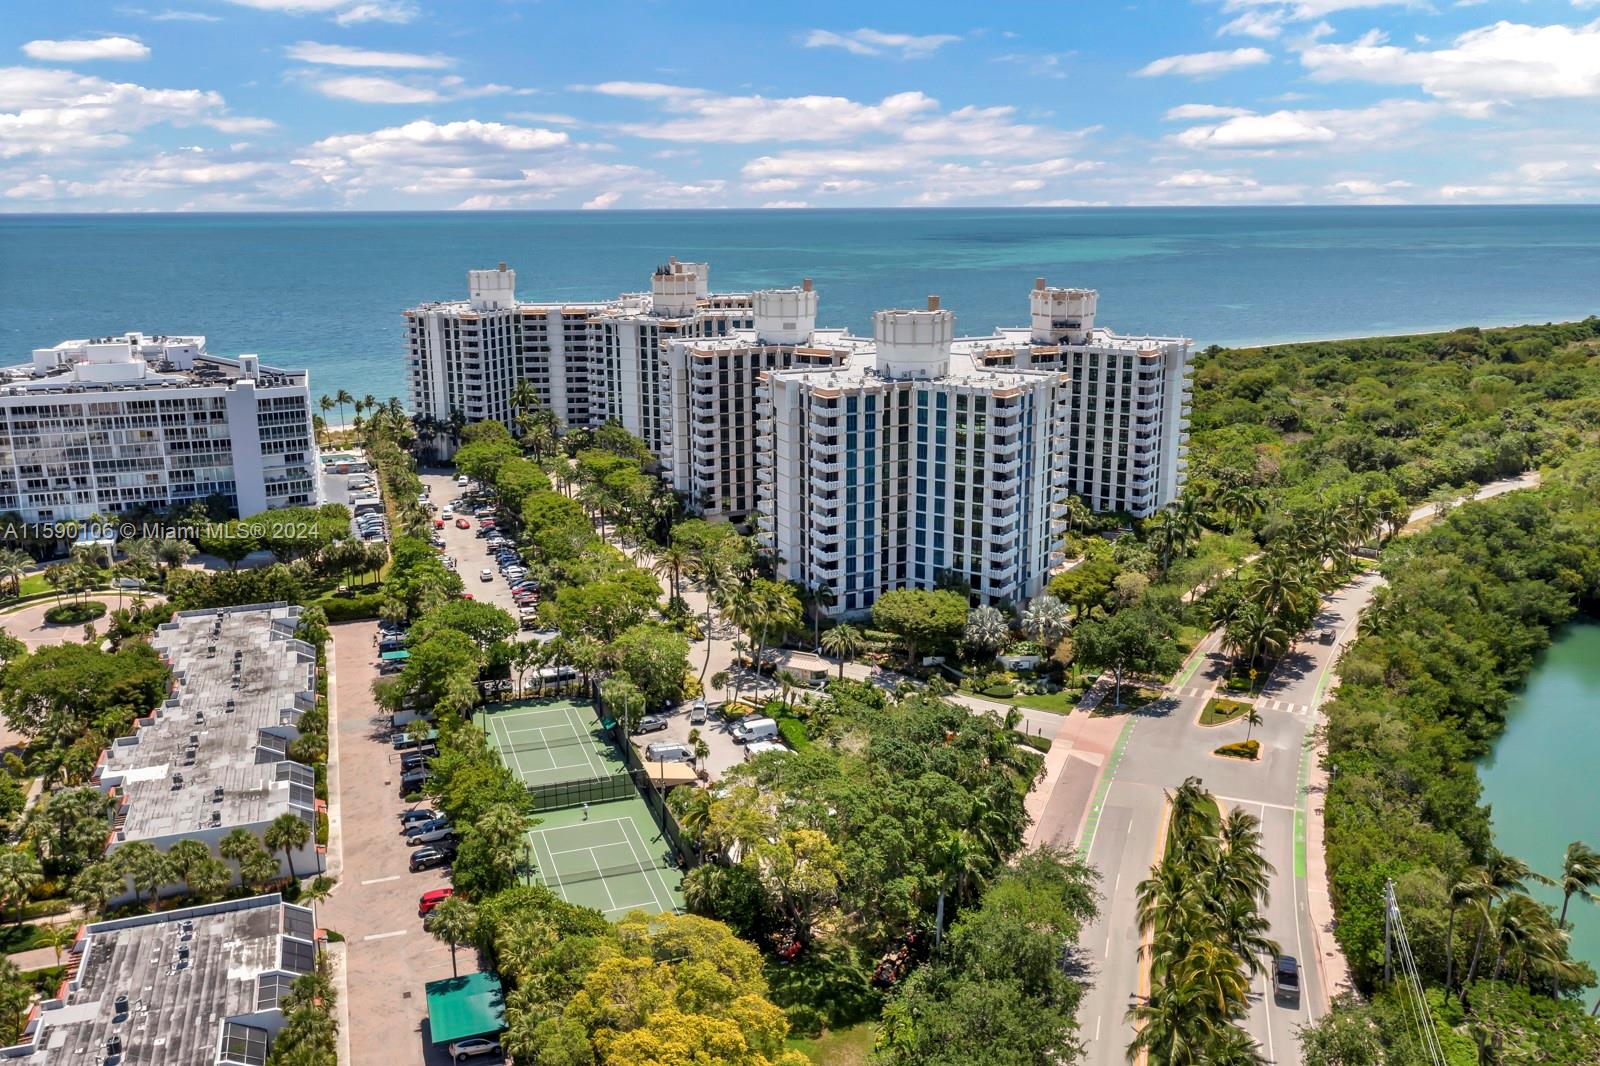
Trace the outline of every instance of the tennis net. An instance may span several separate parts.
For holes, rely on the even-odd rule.
[[[634,861],[610,866],[595,866],[588,869],[581,869],[568,875],[558,876],[545,872],[541,872],[540,877],[548,887],[557,888],[568,885],[665,869],[659,862],[644,862]]]
[[[534,730],[523,730],[521,738],[514,731],[504,734],[505,739],[501,743],[502,750],[517,752],[554,749],[586,743],[604,743],[603,738],[595,734],[578,732],[555,736]]]
[[[529,784],[528,790],[534,799],[536,810],[551,810],[575,807],[587,803],[602,803],[631,797],[637,794],[630,773],[621,772],[611,775],[574,781],[537,784]]]

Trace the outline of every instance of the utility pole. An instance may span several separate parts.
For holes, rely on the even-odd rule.
[[[1393,983],[1392,947],[1393,935],[1393,918],[1395,906],[1394,889],[1394,881],[1387,880],[1383,890],[1384,934],[1384,981],[1386,985]]]

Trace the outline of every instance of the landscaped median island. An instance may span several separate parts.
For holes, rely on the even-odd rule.
[[[1206,703],[1199,718],[1199,725],[1204,726],[1216,726],[1236,721],[1250,712],[1254,705],[1248,702],[1212,696]]]

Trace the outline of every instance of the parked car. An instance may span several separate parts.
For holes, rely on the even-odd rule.
[[[454,888],[448,886],[426,892],[419,898],[418,916],[425,916],[432,912],[440,904],[454,895]]]
[[[641,735],[664,730],[669,726],[666,718],[655,715],[646,715],[639,720],[633,731],[634,735]]]
[[[753,741],[776,740],[780,734],[775,720],[768,717],[755,717],[741,720],[732,728],[733,738],[737,743],[749,743]]]
[[[403,754],[401,761],[402,773],[426,767],[428,756],[420,751],[413,751]]]
[[[409,863],[410,872],[415,872],[444,865],[450,860],[444,851],[435,847],[422,847],[413,851],[410,856]]]
[[[400,813],[400,819],[403,827],[408,827],[431,821],[438,817],[432,809],[426,808],[412,808]]]
[[[446,504],[439,513],[439,520],[448,520],[452,518],[454,514],[453,506]]]
[[[464,488],[468,487],[470,483],[469,478],[465,475],[459,475],[456,479],[456,484],[460,487]]]
[[[447,819],[440,818],[411,828],[407,831],[406,844],[413,847],[422,844],[429,844],[453,835],[453,829]]]
[[[494,574],[492,570],[488,568],[483,568],[480,572],[480,581],[489,582],[494,579]]]
[[[402,773],[400,780],[399,790],[400,796],[406,796],[419,791],[431,776],[431,772],[424,768],[420,768]]]
[[[1297,960],[1293,956],[1279,955],[1275,961],[1273,984],[1275,999],[1298,1004],[1300,997],[1300,974]]]
[[[445,523],[444,519],[440,518],[435,518],[433,522],[434,529],[441,529],[444,527]]]
[[[454,1062],[462,1062],[469,1058],[500,1053],[500,1046],[498,1042],[486,1037],[475,1037],[453,1042],[448,1045],[448,1050]]]
[[[704,698],[698,698],[690,703],[688,712],[690,724],[702,724],[707,721],[708,713],[708,708]]]
[[[470,529],[471,525],[470,521],[463,517],[455,519],[455,526],[460,529]]]

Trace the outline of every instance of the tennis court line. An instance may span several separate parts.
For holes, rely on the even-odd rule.
[[[661,886],[659,868],[651,862],[646,878],[656,905],[664,911],[674,911],[676,906],[672,901],[670,891],[668,895],[667,906],[661,908],[661,900],[658,891]],[[632,819],[628,819],[623,834],[636,863],[644,863],[633,843],[633,837],[639,837],[640,845],[648,849]]]
[[[533,838],[532,844],[536,853],[542,846],[546,856],[540,856],[539,866],[541,870],[552,871],[555,865],[553,855],[543,839],[543,833],[534,829],[530,834]],[[543,877],[538,877],[539,882],[547,887],[555,887],[563,900],[567,902],[571,902],[565,890],[565,886],[558,882],[553,886]],[[549,859],[548,863],[544,860],[547,856]]]
[[[601,776],[601,767],[597,767],[594,762],[594,753],[591,745],[584,748],[585,757],[590,769],[594,771],[591,776],[597,777]],[[573,718],[573,710],[571,705],[563,708],[568,724],[580,733],[585,733],[589,731],[581,727],[580,723]]]
[[[631,823],[632,819],[618,818],[594,820],[540,830],[534,830],[543,837],[573,829],[589,828],[626,822]],[[548,848],[552,857],[556,855],[588,850],[597,845],[589,845],[570,849],[566,849],[559,852]]]
[[[594,867],[600,883],[607,895],[608,901],[611,905],[608,909],[607,913],[618,909],[615,898],[611,892],[601,865],[594,853],[595,848],[589,848],[589,858]]]

